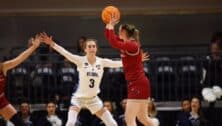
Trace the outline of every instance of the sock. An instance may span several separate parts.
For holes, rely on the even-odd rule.
[[[66,123],[66,126],[74,126],[76,122],[77,118],[78,112],[77,112],[74,110],[69,110],[68,115],[68,119]]]
[[[107,110],[102,114],[101,119],[105,124],[107,126],[117,126],[117,124],[115,120],[114,120],[112,116],[108,110]]]

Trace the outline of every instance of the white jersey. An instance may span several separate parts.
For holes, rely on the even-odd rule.
[[[115,61],[108,59],[104,58],[96,57],[96,61],[94,64],[90,64],[88,61],[86,56],[80,56],[74,55],[70,53],[60,46],[56,44],[53,47],[55,50],[59,52],[69,60],[77,65],[77,69],[79,73],[79,81],[77,89],[73,94],[74,97],[81,98],[90,98],[96,96],[100,91],[100,85],[104,70],[105,67],[112,68],[122,67],[122,62],[120,61]]]
[[[79,73],[79,84],[77,90],[72,94],[76,97],[93,97],[97,95],[100,91],[100,86],[101,80],[103,76],[104,71],[104,67],[121,67],[122,65],[123,64],[119,61],[114,61],[107,59],[96,57],[96,61],[94,64],[90,64],[87,59],[86,56],[82,56],[84,57],[79,57],[81,62],[81,63],[77,65],[77,69]]]

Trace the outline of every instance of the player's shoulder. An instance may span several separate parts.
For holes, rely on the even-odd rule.
[[[87,60],[86,56],[79,56],[79,59],[81,62],[85,62]]]
[[[112,60],[108,58],[98,57],[98,61],[103,62],[109,61]]]
[[[102,66],[108,62],[109,60],[109,59],[101,57],[97,57],[97,64],[101,64]]]
[[[79,56],[79,65],[78,63],[77,67],[81,67],[85,65],[83,64],[87,62],[87,60],[86,56]]]
[[[100,62],[104,60],[104,58],[97,56],[96,55],[96,60]]]

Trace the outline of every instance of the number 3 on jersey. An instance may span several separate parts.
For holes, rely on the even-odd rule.
[[[92,88],[95,86],[95,80],[93,79],[88,80],[90,81],[89,87]]]

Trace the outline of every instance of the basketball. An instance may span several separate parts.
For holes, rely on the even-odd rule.
[[[114,13],[117,17],[119,21],[120,17],[120,12],[118,8],[114,6],[109,6],[105,7],[102,11],[102,16],[101,14],[102,19],[105,24],[109,23],[111,18],[111,14]]]

